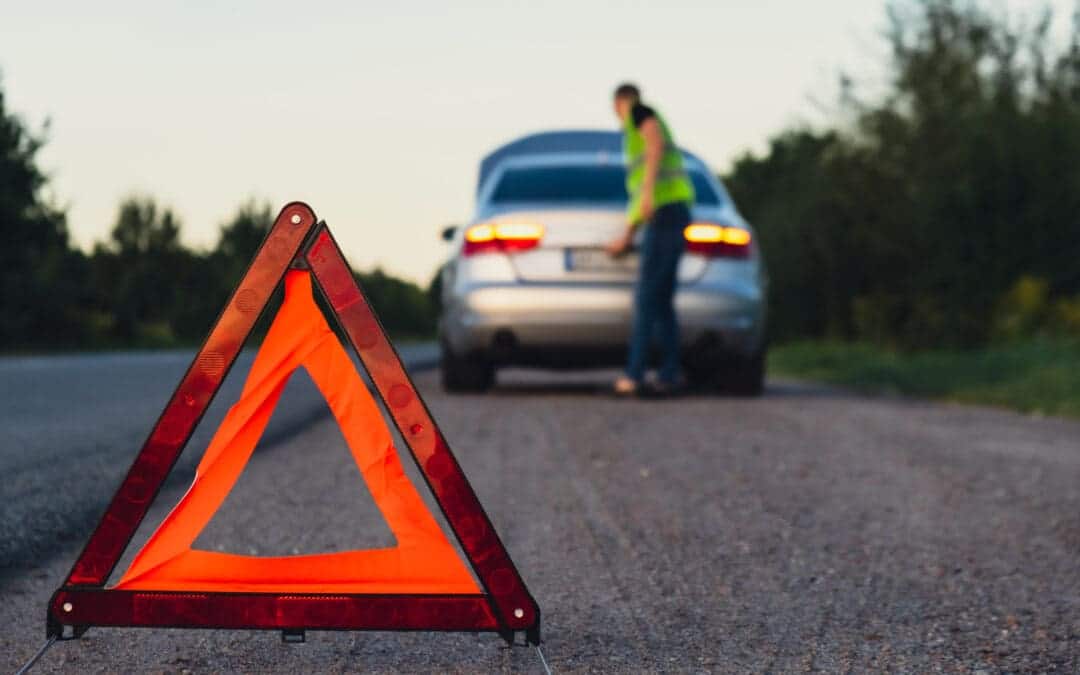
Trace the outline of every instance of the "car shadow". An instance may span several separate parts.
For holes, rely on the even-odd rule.
[[[519,375],[508,377],[500,376],[495,385],[486,394],[490,396],[513,397],[542,397],[583,396],[617,399],[611,388],[615,375],[605,378],[594,374],[587,378],[578,373],[556,374],[550,373]],[[765,399],[850,398],[853,392],[816,383],[782,379],[769,379],[764,392],[760,397],[742,395],[717,389],[689,388],[679,394],[676,399],[710,399],[735,401]]]
[[[537,383],[522,383],[518,382],[504,383],[500,382],[490,389],[488,395],[507,396],[553,396],[576,395],[613,396],[610,383],[605,382],[587,383],[578,382],[566,383],[551,382]]]

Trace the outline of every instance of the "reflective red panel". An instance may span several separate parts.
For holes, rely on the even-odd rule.
[[[305,203],[291,203],[283,208],[244,276],[170,400],[86,546],[69,575],[67,585],[103,585],[138,527],[158,490],[219,387],[274,289],[315,223],[315,214]]]
[[[481,595],[294,595],[259,593],[192,593],[76,589],[59,591],[50,602],[50,613],[66,625],[254,629],[495,631],[501,629],[486,598]]]

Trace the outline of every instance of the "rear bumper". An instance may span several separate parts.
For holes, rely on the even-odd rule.
[[[440,323],[441,334],[448,347],[458,354],[482,352],[506,363],[530,364],[549,361],[586,366],[594,357],[599,365],[624,358],[632,319],[632,287],[625,284],[602,285],[513,283],[475,286],[457,296],[446,309]],[[764,324],[764,301],[761,289],[753,284],[730,281],[722,284],[689,284],[678,288],[675,301],[684,351],[707,347],[741,355],[750,355],[761,347]]]

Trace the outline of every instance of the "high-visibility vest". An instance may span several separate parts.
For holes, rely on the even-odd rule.
[[[683,158],[675,143],[667,125],[659,113],[654,113],[662,134],[664,146],[654,185],[653,200],[654,209],[667,204],[679,202],[693,203],[695,197],[693,185],[683,166]],[[627,165],[626,187],[629,197],[627,219],[632,225],[642,221],[641,210],[642,186],[645,175],[646,143],[644,138],[633,122],[632,115],[628,115],[623,127],[624,135],[624,153]]]

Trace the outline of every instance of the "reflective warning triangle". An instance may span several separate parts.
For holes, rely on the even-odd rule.
[[[509,641],[521,630],[530,642],[539,643],[540,611],[359,287],[332,236],[306,204],[292,202],[282,210],[251,264],[165,408],[63,586],[54,593],[47,610],[48,637],[78,637],[92,626],[276,629],[292,636],[303,630],[448,630],[497,632]],[[313,555],[257,557],[198,550],[190,547],[224,501],[246,465],[293,371],[305,368],[328,403],[375,502],[398,542],[396,547]],[[251,368],[240,397],[220,425],[197,468],[193,484],[146,543],[116,584],[105,586],[167,476],[225,378],[275,288],[284,279],[286,296]],[[314,301],[313,280],[355,350],[463,552],[474,578],[405,474],[378,406]]]

